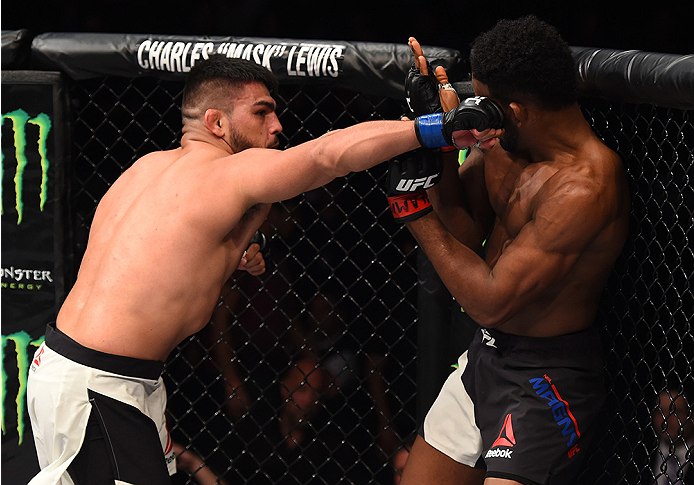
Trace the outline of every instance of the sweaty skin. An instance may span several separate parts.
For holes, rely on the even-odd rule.
[[[629,213],[629,191],[621,159],[596,137],[576,106],[556,112],[547,113],[531,105],[513,108],[505,107],[507,119],[524,129],[523,135],[511,154],[503,149],[509,128],[499,137],[500,143],[487,150],[475,150],[461,168],[457,200],[445,191],[453,182],[449,181],[428,191],[436,212],[409,223],[408,227],[430,259],[447,288],[470,316],[481,325],[512,334],[537,337],[549,337],[578,331],[591,326],[596,313],[600,294],[627,237]],[[491,97],[485,85],[473,79],[475,95]]]
[[[602,290],[627,237],[629,221],[629,188],[622,160],[596,137],[577,104],[558,111],[546,111],[532,104],[504,103],[496,99],[504,109],[506,120],[504,130],[487,130],[473,135],[482,142],[482,149],[474,149],[460,168],[456,152],[444,154],[444,172],[440,183],[427,191],[435,211],[406,224],[453,297],[478,324],[507,333],[533,337],[548,337],[566,334],[587,328],[593,323]],[[486,476],[486,470],[457,462],[417,436],[402,476],[402,485],[439,484],[520,485],[519,481]],[[419,44],[412,37],[409,43],[420,71],[427,66]],[[494,98],[487,87],[472,77],[475,95]],[[440,68],[435,74],[440,83],[445,83],[447,78]],[[440,93],[440,97],[444,110],[452,109]]]
[[[57,328],[82,345],[102,352],[162,362],[184,338],[198,331],[208,323],[223,285],[237,268],[256,272],[257,246],[249,248],[247,265],[242,257],[253,235],[267,217],[271,203],[288,199],[353,171],[360,171],[419,146],[411,121],[374,121],[331,132],[317,139],[283,151],[265,148],[277,146],[281,126],[275,112],[275,103],[263,83],[249,83],[231,102],[228,112],[212,109],[185,124],[180,148],[149,154],[140,159],[115,182],[98,205],[78,278],[57,316]]]

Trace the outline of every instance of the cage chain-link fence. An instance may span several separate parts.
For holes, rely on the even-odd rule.
[[[694,129],[690,111],[660,108],[646,104],[636,105],[583,100],[584,112],[599,136],[625,160],[630,178],[632,201],[631,231],[626,247],[612,274],[603,298],[600,319],[606,353],[610,385],[605,420],[606,430],[586,472],[586,483],[606,483],[647,484],[664,479],[660,464],[668,453],[659,450],[659,437],[672,449],[674,445],[684,448],[691,464],[694,435],[692,362],[694,358],[694,337],[692,330],[694,299],[690,283],[694,267],[693,231],[694,191],[692,184],[694,153]],[[687,444],[680,439],[685,432],[690,436]],[[661,400],[658,395],[669,389],[670,393]]]
[[[203,464],[229,483],[392,483],[391,456],[416,430],[416,257],[414,241],[406,230],[392,221],[383,191],[385,167],[378,166],[368,171],[349,175],[313,191],[275,205],[262,229],[268,237],[268,271],[260,277],[232,275],[208,327],[179,346],[167,362],[165,375],[169,396],[169,426],[174,440],[186,450],[192,475]],[[632,234],[607,286],[600,315],[611,385],[602,435],[582,477],[583,483],[652,483],[654,476],[652,465],[662,427],[653,423],[654,416],[673,417],[673,408],[657,410],[657,393],[670,386],[674,398],[691,390],[694,347],[691,325],[694,303],[690,283],[694,260],[691,242],[694,192],[691,185],[694,136],[690,112],[585,99],[584,112],[600,137],[626,161],[632,185]],[[72,83],[71,98],[76,115],[72,132],[75,150],[70,203],[74,229],[75,259],[80,259],[97,202],[124,169],[148,151],[174,148],[180,139],[181,83],[148,79],[109,78]],[[404,111],[402,101],[372,97],[342,89],[308,85],[281,87],[277,100],[285,148],[303,142],[331,130],[371,119],[397,119]],[[680,426],[693,423],[691,403]],[[196,483],[188,474],[178,473],[179,483]]]

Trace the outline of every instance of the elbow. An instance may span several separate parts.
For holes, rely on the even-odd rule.
[[[323,174],[327,175],[331,180],[335,178],[348,175],[351,171],[348,164],[342,162],[344,157],[344,153],[339,144],[331,141],[329,136],[336,132],[329,132],[318,139],[321,143],[317,143],[313,151],[312,156],[315,163],[315,168]]]
[[[476,323],[485,328],[497,328],[501,326],[509,320],[508,316],[496,311],[474,311],[476,310],[468,311],[466,310],[470,315]]]
[[[462,307],[476,323],[485,328],[497,328],[502,326],[511,320],[515,316],[515,311],[511,306],[509,298],[495,298],[492,296],[481,295],[477,300],[467,302],[467,305],[463,305]]]
[[[480,326],[491,329],[500,327],[509,320],[508,319],[500,316],[494,315],[484,315],[477,318],[473,318]]]
[[[496,278],[492,269],[487,280],[478,286],[474,296],[471,295],[466,303],[470,306],[469,312],[471,317],[480,325],[486,328],[497,328],[505,326],[510,322],[518,320],[522,313],[532,309],[533,315],[537,311],[536,306],[541,303],[537,301],[538,285],[531,282],[521,282],[514,278],[511,282],[508,278]]]

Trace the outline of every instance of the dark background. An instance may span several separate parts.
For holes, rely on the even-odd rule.
[[[4,0],[2,6],[1,26],[3,30],[27,29],[34,34],[45,32],[95,32],[263,37],[403,43],[413,34],[422,44],[449,47],[464,51],[477,34],[490,28],[499,18],[514,18],[532,12],[556,26],[569,45],[680,54],[694,53],[693,0],[645,2],[609,1],[532,1],[452,2],[428,0],[412,1],[347,0],[339,2],[325,0],[284,1],[272,0],[76,0],[12,1]]]

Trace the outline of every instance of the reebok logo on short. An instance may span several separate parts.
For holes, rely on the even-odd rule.
[[[513,450],[503,449],[492,449],[487,452],[485,456],[485,459],[490,458],[503,458],[510,459],[513,452]]]
[[[34,372],[40,366],[42,354],[43,354],[45,349],[42,345],[37,353],[36,353],[32,363],[31,368]]]
[[[492,449],[498,446],[503,446],[510,447],[514,446],[516,443],[513,430],[512,421],[512,415],[509,413],[506,417],[503,425],[498,437],[492,445]]]
[[[516,443],[512,423],[512,416],[509,412],[506,417],[498,437],[492,445],[492,448],[486,453],[485,458],[503,458],[510,459],[513,452],[513,450],[507,449],[493,449],[499,446],[508,447],[513,447]]]

